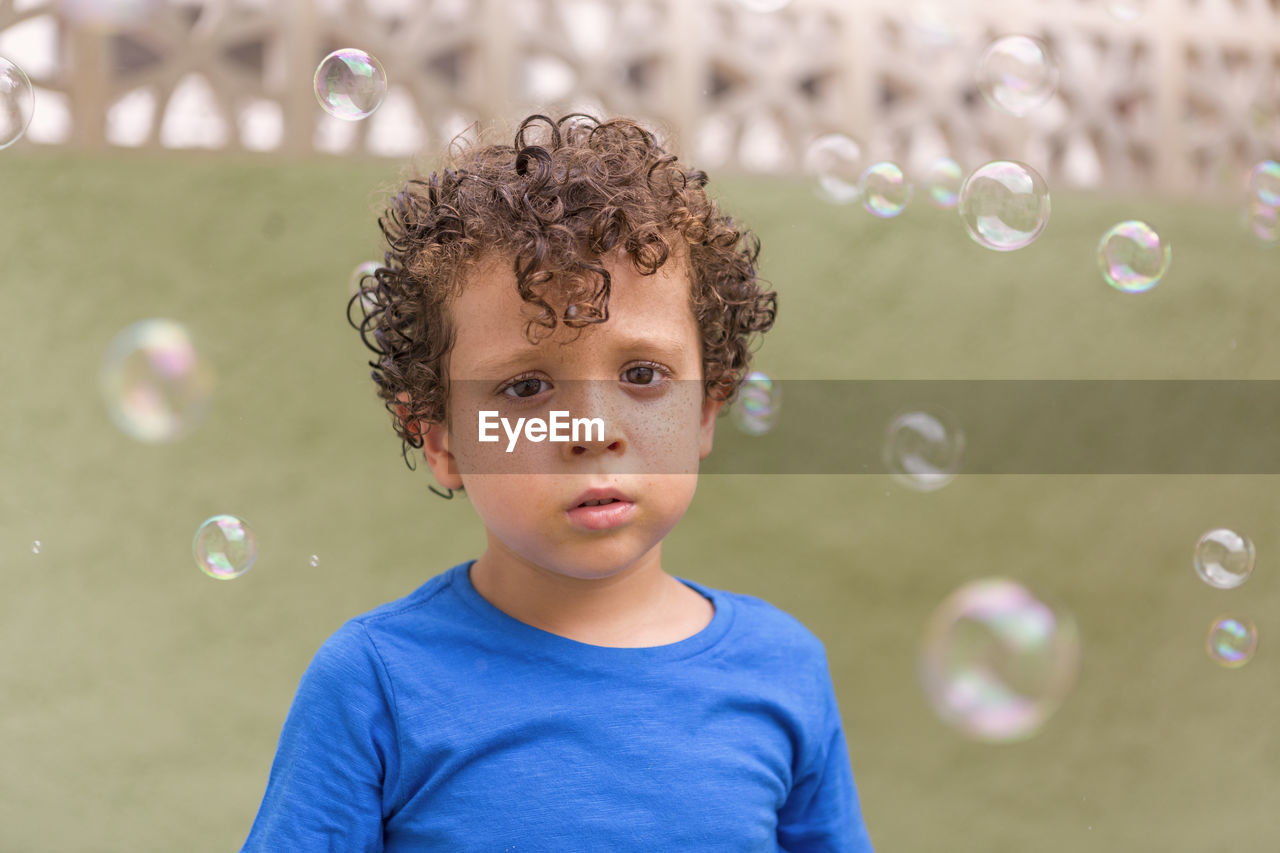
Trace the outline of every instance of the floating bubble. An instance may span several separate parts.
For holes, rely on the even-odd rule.
[[[1045,44],[1038,39],[1021,35],[1001,37],[990,45],[980,60],[976,77],[979,89],[991,105],[1014,116],[1025,116],[1050,99],[1056,90],[1058,78],[1057,65]]]
[[[1143,13],[1144,0],[1107,0],[1106,5],[1107,11],[1114,19],[1127,22],[1138,19]]]
[[[842,133],[831,133],[817,137],[807,147],[804,160],[805,170],[817,179],[819,196],[829,202],[836,204],[851,204],[859,198],[858,182],[863,156],[861,146],[852,138]]]
[[[377,307],[376,293],[372,290],[377,284],[375,274],[381,265],[373,261],[368,261],[360,264],[353,271],[350,281],[350,294],[354,297],[358,292],[360,296],[360,303],[365,315],[373,314]]]
[[[1250,661],[1257,649],[1258,635],[1256,627],[1251,621],[1219,616],[1210,626],[1206,640],[1206,650],[1213,661],[1226,668],[1240,668]]]
[[[1264,204],[1273,208],[1280,207],[1280,164],[1273,160],[1267,160],[1258,164],[1251,170],[1249,181],[1249,187],[1251,195]]]
[[[980,245],[998,251],[1012,251],[1026,247],[1042,233],[1048,224],[1051,208],[1049,192],[1044,179],[1027,164],[1016,161],[993,161],[975,170],[962,184],[957,208],[972,239]]]
[[[892,162],[878,162],[867,168],[860,177],[857,187],[864,207],[867,211],[880,218],[894,217],[903,212],[912,197],[913,189],[900,167]]]
[[[223,514],[211,517],[201,524],[194,537],[193,551],[197,564],[203,572],[213,578],[223,580],[237,578],[252,568],[257,555],[257,544],[255,535],[246,523],[238,517]]]
[[[187,434],[197,426],[207,412],[213,388],[213,371],[197,351],[185,326],[167,319],[148,319],[129,326],[114,338],[107,351],[100,377],[101,386],[110,416],[120,429],[137,440],[154,443],[172,441]]]
[[[382,66],[376,58],[365,52],[354,48],[336,50],[324,58],[318,67],[314,77],[315,93],[322,108],[334,117],[349,121],[361,120],[372,114],[382,102],[387,92],[387,78]]]
[[[731,408],[731,417],[736,426],[748,435],[757,436],[762,435],[770,431],[776,423],[780,400],[780,386],[763,372],[753,371],[747,375],[739,389],[738,396]]]
[[[1207,532],[1197,541],[1193,556],[1193,562],[1197,575],[1208,584],[1219,589],[1229,589],[1240,586],[1248,579],[1253,570],[1255,562],[1255,546],[1249,538],[1229,529],[1219,528]]]
[[[737,0],[737,3],[740,7],[752,12],[761,13],[771,13],[779,11],[791,4],[791,0]]]
[[[930,616],[925,629],[920,660],[922,685],[932,708],[944,722],[970,738],[993,742],[1023,741],[1037,733],[1065,699],[1075,684],[1080,656],[1078,631],[1071,614],[1045,603],[1018,582],[1001,578],[987,578],[966,583],[945,599]]]
[[[33,541],[31,550],[33,554],[37,555],[40,554],[42,548],[42,544],[40,540]]]
[[[963,432],[947,414],[914,411],[897,415],[888,425],[883,451],[883,461],[893,478],[905,486],[920,491],[933,491],[948,485],[958,475],[965,445]]]
[[[928,190],[930,202],[937,207],[945,209],[953,208],[958,204],[959,192],[963,182],[962,169],[956,161],[946,156],[934,159],[927,167],[924,174],[924,183]]]
[[[1171,261],[1171,244],[1165,240],[1147,223],[1135,220],[1119,223],[1104,233],[1098,245],[1097,260],[1104,280],[1115,289],[1130,293],[1144,292],[1153,288],[1167,271]]]
[[[0,57],[0,149],[7,148],[19,140],[27,130],[34,112],[34,90],[26,73],[17,65],[4,57]]]
[[[312,554],[309,560],[309,565],[314,568],[319,566],[320,561],[318,555]]]
[[[1247,230],[1261,243],[1268,246],[1272,246],[1280,242],[1280,208],[1265,204],[1255,197],[1248,202],[1244,209],[1242,219]]]

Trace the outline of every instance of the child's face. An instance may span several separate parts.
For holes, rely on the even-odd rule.
[[[449,307],[456,340],[445,366],[450,380],[449,430],[434,425],[424,438],[424,450],[435,477],[448,488],[462,485],[488,531],[488,560],[513,561],[582,579],[610,576],[639,563],[658,562],[659,544],[687,510],[696,488],[698,463],[711,451],[715,418],[721,405],[703,394],[700,336],[690,304],[690,281],[682,265],[673,260],[651,277],[637,274],[626,259],[606,261],[612,280],[608,321],[576,330],[559,324],[554,333],[531,345],[525,334],[527,320],[537,312],[518,295],[509,259],[473,267],[463,291]],[[498,441],[480,442],[480,411],[497,412],[514,429],[518,418],[551,420],[551,411],[568,412],[568,419],[599,418],[604,422],[603,440],[581,431],[577,440],[532,442],[522,430],[514,445],[502,425],[489,431]],[[598,511],[578,507],[586,490],[597,488],[616,489],[626,499]],[[548,296],[554,310],[565,308]]]

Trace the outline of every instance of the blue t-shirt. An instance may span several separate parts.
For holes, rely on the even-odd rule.
[[[533,853],[694,851],[863,853],[873,850],[862,817],[823,645],[802,623],[760,599],[682,581],[714,603],[714,617],[702,631],[680,642],[643,649],[587,645],[525,624],[496,608],[473,589],[469,562],[453,567],[403,598],[347,622],[322,645],[303,676],[283,728],[265,795],[243,851],[362,853],[366,851]]]

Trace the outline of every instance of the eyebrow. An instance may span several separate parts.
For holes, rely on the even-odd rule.
[[[677,362],[684,356],[686,348],[681,341],[665,337],[643,336],[632,336],[612,343],[615,349],[628,352],[655,352],[660,357]],[[475,374],[486,377],[501,377],[531,357],[534,349],[531,348],[505,352],[493,357],[485,359],[475,366]]]

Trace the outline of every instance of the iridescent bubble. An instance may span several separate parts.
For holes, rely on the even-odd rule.
[[[1255,562],[1255,546],[1248,537],[1226,528],[1219,528],[1207,532],[1197,541],[1193,555],[1193,562],[1197,575],[1205,582],[1218,589],[1229,589],[1237,587],[1244,583],[1252,573]]]
[[[945,209],[953,208],[958,204],[959,192],[963,182],[963,173],[958,163],[951,158],[943,156],[933,160],[926,169],[924,175],[924,183],[928,190],[930,202],[937,207]]]
[[[1037,39],[1020,34],[1001,38],[991,44],[981,58],[976,76],[979,89],[991,105],[1014,116],[1025,116],[1048,100],[1056,90],[1058,78],[1057,65],[1045,44]]]
[[[1097,261],[1104,280],[1112,287],[1123,292],[1136,293],[1148,291],[1156,285],[1167,271],[1171,261],[1171,244],[1165,240],[1147,223],[1140,221],[1125,221],[1114,226],[1104,233],[1098,245]]]
[[[311,555],[309,561],[309,565],[314,568],[319,566],[320,561],[318,555]]]
[[[892,162],[878,162],[867,168],[860,177],[858,184],[858,191],[865,209],[877,217],[886,218],[894,217],[902,213],[912,197],[913,189],[900,167]]]
[[[1266,160],[1256,165],[1250,173],[1249,184],[1250,193],[1264,204],[1273,208],[1280,207],[1280,164],[1273,160]]]
[[[376,58],[365,52],[354,48],[336,50],[324,58],[318,67],[314,77],[314,89],[321,107],[332,116],[349,121],[361,120],[372,114],[382,102],[387,92],[387,78],[382,66]]]
[[[1011,251],[1026,247],[1042,233],[1048,224],[1051,208],[1049,192],[1044,179],[1027,164],[1016,161],[993,161],[975,170],[965,181],[960,190],[958,210],[972,239],[980,245],[998,251]]]
[[[816,137],[806,149],[804,163],[806,172],[817,179],[819,196],[829,202],[836,204],[849,204],[857,200],[859,195],[858,182],[862,167],[863,154],[860,144],[849,136],[839,133],[831,133]]]
[[[358,292],[360,296],[360,303],[366,316],[375,312],[378,305],[374,289],[377,284],[375,274],[381,265],[373,261],[368,261],[360,264],[355,268],[351,276],[349,285],[350,295],[354,297]]]
[[[1257,628],[1252,622],[1224,616],[1216,619],[1210,625],[1206,640],[1206,650],[1213,661],[1226,668],[1240,668],[1250,661],[1256,651],[1258,640]]]
[[[185,326],[168,319],[150,319],[133,324],[119,333],[109,346],[100,376],[101,387],[111,419],[123,431],[137,440],[154,443],[172,441],[186,435],[202,421],[209,407],[213,384],[213,370],[196,349]]]
[[[257,544],[255,535],[246,523],[238,517],[223,514],[211,517],[201,524],[194,537],[193,552],[197,564],[204,573],[215,579],[225,580],[239,577],[251,568],[257,556]]]
[[[1141,16],[1143,12],[1144,0],[1107,0],[1106,5],[1107,10],[1114,19],[1127,22],[1135,20]]]
[[[965,442],[963,432],[945,412],[913,411],[897,415],[888,425],[883,450],[883,463],[897,482],[919,491],[933,491],[948,485],[959,473]]]
[[[779,11],[791,4],[791,0],[737,0],[737,3],[740,7],[752,12],[761,13],[771,13]]]
[[[969,582],[949,595],[929,617],[923,638],[920,662],[922,684],[931,707],[946,724],[973,739],[992,742],[1024,741],[1037,733],[1068,696],[1076,681],[1080,652],[1078,631],[1073,617],[1063,609],[1050,606],[1017,582],[1002,578],[988,578]]]
[[[1265,204],[1255,197],[1248,202],[1244,209],[1242,219],[1247,230],[1261,243],[1267,246],[1273,246],[1280,242],[1280,208]]]
[[[22,68],[4,57],[0,57],[0,150],[9,147],[21,138],[29,126],[34,110],[34,91],[30,80]]]
[[[775,424],[778,416],[780,399],[780,386],[763,372],[753,371],[747,375],[739,389],[738,396],[730,410],[732,420],[738,428],[748,435],[759,436],[769,432]]]
[[[40,540],[33,540],[31,552],[36,555],[40,554],[42,548],[42,544]]]

